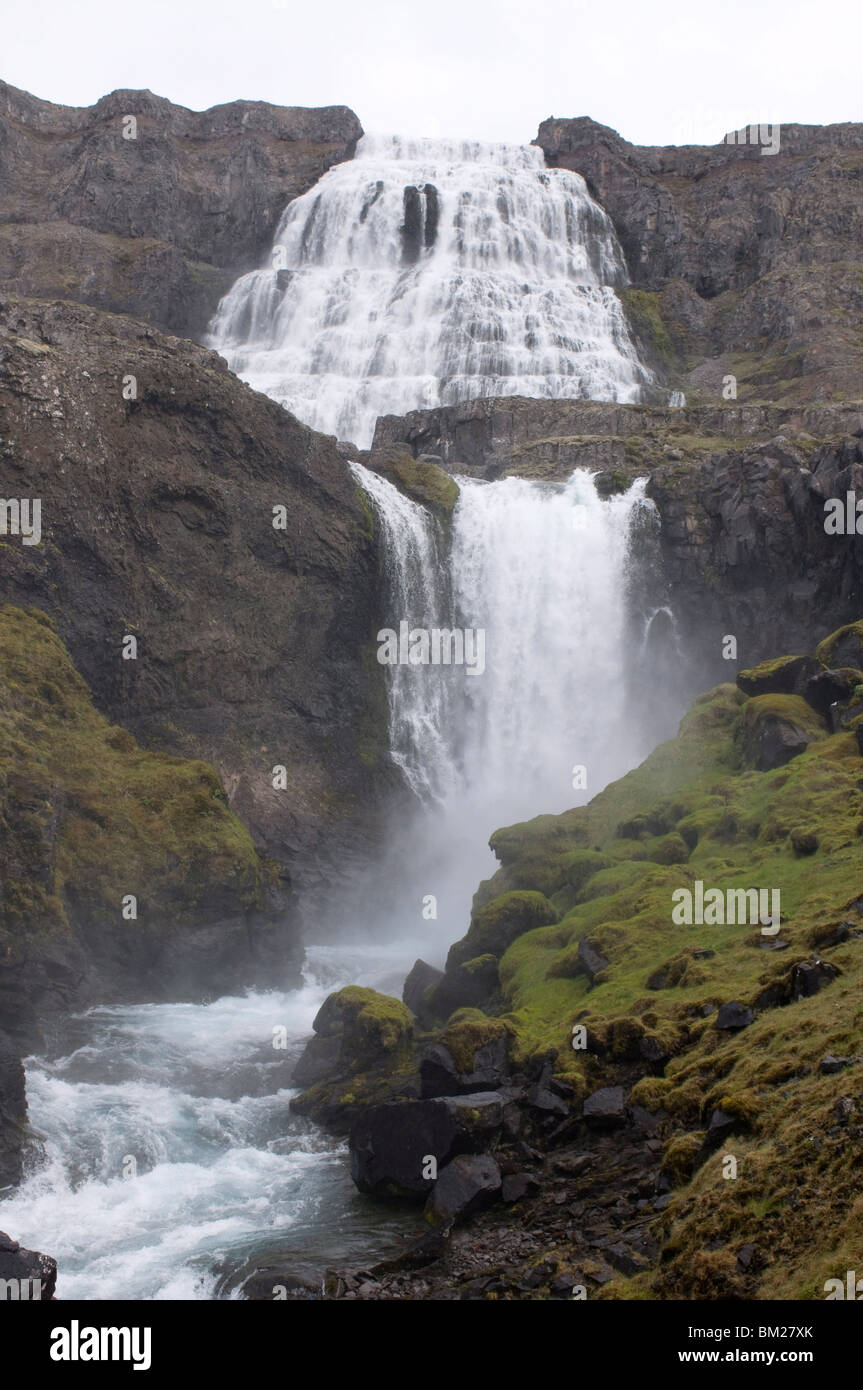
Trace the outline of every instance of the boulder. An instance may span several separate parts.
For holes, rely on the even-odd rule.
[[[428,989],[443,979],[443,971],[418,958],[405,980],[402,995],[403,1002],[416,1018],[422,1010],[423,996]]]
[[[352,1177],[360,1191],[384,1197],[397,1197],[418,1200],[428,1195],[435,1179],[423,1176],[429,1158],[436,1159],[438,1172],[457,1155],[481,1153],[499,1133],[503,1122],[503,1101],[496,1093],[483,1092],[472,1095],[393,1103],[371,1107],[362,1114],[351,1131],[349,1142]]]
[[[718,1011],[715,1028],[721,1031],[738,1031],[747,1027],[755,1021],[756,1013],[752,1007],[737,1001],[722,1004]]]
[[[498,896],[474,912],[467,935],[449,949],[446,966],[447,974],[457,965],[486,954],[500,958],[514,941],[526,932],[555,923],[559,920],[559,912],[543,893],[533,891],[512,891]]]
[[[440,1173],[426,1204],[426,1217],[431,1224],[449,1226],[494,1203],[501,1196],[502,1182],[499,1165],[489,1154],[457,1156]]]
[[[501,1027],[501,1031],[470,1051],[470,1063],[455,1059],[449,1047],[443,1041],[433,1044],[420,1062],[422,1097],[427,1098],[497,1090],[507,1082],[509,1074],[508,1055],[509,1034]]]
[[[57,1263],[52,1257],[24,1248],[4,1232],[0,1231],[0,1280],[7,1281],[7,1299],[17,1297],[18,1301],[53,1300],[57,1276]]]
[[[771,694],[789,694],[804,695],[810,680],[819,676],[823,669],[819,660],[809,656],[785,656],[774,660],[767,661],[754,668],[739,672],[736,679],[739,689],[748,696]]]
[[[409,1010],[402,1002],[368,988],[349,986],[328,996],[313,1021],[314,1035],[294,1068],[293,1080],[296,1085],[311,1086],[325,1080],[347,1076],[391,1061],[412,1038],[413,1022]]]
[[[623,1087],[619,1086],[603,1088],[595,1092],[584,1101],[583,1118],[592,1130],[608,1130],[622,1127],[626,1122],[626,1111]]]
[[[800,754],[813,742],[826,736],[827,730],[823,722],[800,696],[792,695],[761,695],[747,701],[743,711],[743,731],[742,746],[745,764],[761,771],[774,770]]]
[[[462,1008],[484,1008],[499,989],[498,962],[497,957],[489,952],[458,964],[450,965],[429,996],[429,1010],[441,1017],[445,1017]]]
[[[794,1001],[813,996],[835,979],[840,972],[838,968],[816,956],[812,961],[801,963],[794,967],[791,983],[791,996]]]
[[[502,1178],[502,1200],[506,1203],[514,1203],[528,1197],[536,1195],[540,1188],[540,1181],[534,1174],[527,1172],[519,1172]]]

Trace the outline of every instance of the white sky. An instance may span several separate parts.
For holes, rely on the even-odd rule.
[[[7,14],[1,21],[0,77],[43,98],[64,104],[88,105],[115,88],[146,88],[194,110],[243,97],[287,105],[349,104],[368,130],[529,143],[544,117],[589,115],[641,144],[712,143],[749,121],[827,123],[863,119],[862,0],[694,0],[616,0],[389,0],[64,0],[6,0]]]

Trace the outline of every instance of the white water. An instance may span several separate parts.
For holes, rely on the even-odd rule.
[[[611,221],[590,196],[580,174],[545,167],[539,148],[364,136],[354,159],[332,168],[310,191],[290,204],[278,227],[270,265],[240,278],[220,305],[208,340],[238,375],[317,429],[368,448],[378,416],[494,395],[636,401],[648,375],[638,362],[615,289],[626,283],[625,264]],[[416,239],[405,240],[405,190],[415,190]]]
[[[428,512],[362,465],[350,466],[374,505],[387,562],[387,603],[380,615],[380,628],[482,628],[485,633],[485,671],[471,677],[463,665],[388,665],[391,753],[420,804],[415,822],[398,827],[390,877],[396,881],[396,900],[377,916],[394,938],[416,935],[425,896],[435,897],[437,918],[426,923],[421,953],[433,964],[442,964],[447,948],[467,928],[473,891],[498,866],[488,850],[488,835],[497,828],[583,803],[639,762],[660,737],[669,737],[681,712],[682,693],[664,689],[657,702],[645,632],[652,611],[637,588],[643,572],[632,572],[633,550],[656,520],[642,479],[622,495],[601,499],[588,472],[577,469],[566,483],[554,484],[511,478],[491,483],[460,477],[450,544]],[[355,894],[363,902],[375,889],[371,882]]]
[[[311,955],[308,986],[300,991],[221,998],[210,1005],[176,1004],[99,1008],[72,1022],[69,1054],[53,1060],[28,1058],[27,1085],[31,1124],[41,1135],[45,1158],[19,1189],[0,1203],[0,1226],[27,1247],[46,1250],[59,1261],[58,1299],[205,1299],[236,1294],[240,1281],[259,1264],[274,1260],[279,1271],[298,1273],[359,1260],[396,1244],[406,1221],[371,1208],[356,1192],[346,1170],[345,1147],[289,1111],[284,1071],[301,1051],[317,1008],[329,991],[350,980],[397,992],[410,961],[377,949],[347,951],[318,948]],[[287,1051],[273,1049],[273,1028],[287,1029]],[[137,1163],[137,1174],[127,1178],[129,1156]]]

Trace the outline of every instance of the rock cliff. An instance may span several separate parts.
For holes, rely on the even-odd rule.
[[[332,164],[351,157],[363,131],[357,118],[346,106],[306,109],[239,101],[196,113],[146,91],[114,91],[89,108],[60,107],[0,82],[0,280],[8,290],[27,296],[72,298],[102,309],[132,314],[168,331],[196,337],[202,334],[219,298],[238,275],[255,266],[268,252],[277,223],[287,203],[309,189]]]

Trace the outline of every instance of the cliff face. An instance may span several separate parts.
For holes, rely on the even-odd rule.
[[[0,1015],[14,1040],[39,1045],[39,1020],[60,1010],[110,998],[185,998],[263,980],[290,986],[298,982],[296,922],[288,908],[289,878],[283,867],[258,855],[248,831],[228,808],[226,794],[213,768],[203,762],[144,751],[126,730],[113,725],[93,707],[90,693],[44,613],[8,606],[0,610],[0,821],[4,849],[0,869]]]
[[[37,607],[51,616],[100,709],[149,748],[208,759],[219,769],[232,806],[273,856],[308,861],[328,846],[337,854],[369,827],[370,808],[386,768],[387,709],[379,671],[363,664],[374,621],[378,571],[370,514],[334,442],[307,429],[268,399],[240,384],[217,355],[185,341],[160,336],[140,323],[68,304],[3,299],[0,303],[0,428],[5,495],[41,499],[41,545],[9,533],[0,547],[0,592],[7,601]],[[137,639],[137,659],[122,656],[126,637]],[[283,786],[273,787],[273,768],[284,766]]]
[[[724,634],[735,634],[743,663],[762,660],[778,641],[791,650],[811,648],[826,625],[855,620],[863,601],[863,563],[855,537],[826,534],[824,502],[852,491],[863,497],[863,405],[800,405],[797,409],[724,403],[698,408],[678,409],[506,398],[488,399],[379,421],[371,457],[405,444],[417,455],[437,456],[448,470],[492,478],[510,475],[563,480],[578,466],[598,472],[599,486],[611,492],[644,475],[660,517],[659,544],[667,589],[656,596],[659,603],[670,602],[700,687],[728,676],[721,653]]]
[[[719,398],[724,376],[735,375],[740,399],[790,403],[859,398],[863,366],[860,326],[863,310],[863,124],[824,126],[787,125],[778,130],[778,152],[765,154],[760,144],[657,148],[636,147],[591,119],[551,120],[541,123],[536,141],[550,165],[579,171],[613,220],[626,255],[633,288],[624,293],[636,333],[663,378],[685,389],[690,400]]]
[[[64,297],[113,311],[131,313],[169,331],[200,336],[219,299],[236,276],[255,266],[268,251],[278,220],[288,202],[309,189],[331,165],[352,156],[363,128],[348,107],[303,109],[240,101],[197,113],[145,91],[115,91],[88,109],[56,106],[0,82],[0,279],[9,291],[35,297]]]

